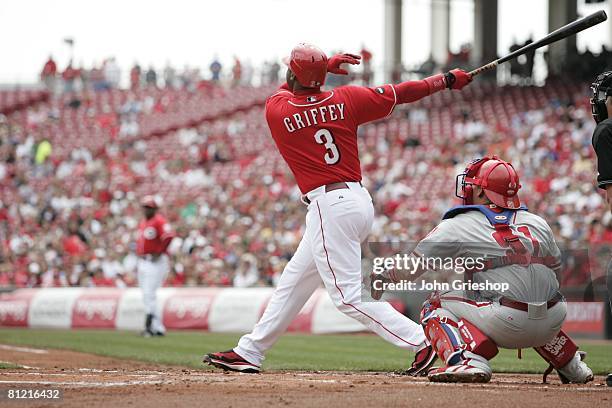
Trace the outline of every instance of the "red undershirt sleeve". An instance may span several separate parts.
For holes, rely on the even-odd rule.
[[[443,73],[420,80],[403,82],[399,84],[393,85],[397,95],[397,103],[400,104],[414,102],[424,97],[445,89],[446,88],[446,84]]]

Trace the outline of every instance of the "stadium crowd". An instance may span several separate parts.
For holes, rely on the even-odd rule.
[[[277,84],[284,74],[280,63],[276,60],[268,60],[257,66],[248,60],[243,60],[234,55],[231,66],[227,67],[215,56],[205,70],[186,65],[180,70],[167,61],[162,70],[151,65],[145,68],[135,61],[129,71],[127,77],[129,81],[126,85],[129,89],[134,90],[145,88],[160,88],[194,90],[205,80],[215,84],[222,84],[232,87],[242,85],[247,86]],[[89,68],[85,67],[82,63],[76,66],[71,59],[62,70],[51,54],[40,71],[40,80],[48,91],[55,94],[85,91],[102,91],[121,88],[123,76],[121,69],[114,57],[108,57],[99,64],[95,63]],[[349,77],[334,75],[329,75],[328,84],[332,86],[338,86],[348,83],[347,79],[359,79],[364,85],[369,85],[373,79],[372,54],[364,45],[360,52],[362,59],[362,65],[358,72],[353,70]]]
[[[254,67],[250,61],[243,61],[235,56],[232,65],[229,69],[222,64],[217,57],[212,60],[208,68],[208,75],[204,75],[199,68],[186,66],[179,70],[168,61],[162,69],[157,69],[151,65],[145,68],[135,61],[129,72],[129,88],[133,90],[145,87],[161,87],[179,89],[193,89],[206,77],[216,84],[227,78],[231,86],[242,85],[251,85],[255,82],[262,84],[278,83],[281,67],[278,61],[265,61],[261,67]],[[62,70],[52,56],[49,56],[40,73],[40,78],[47,90],[53,93],[71,92],[85,90],[101,91],[119,88],[121,84],[122,72],[114,57],[105,58],[101,64],[95,64],[90,68],[75,65],[71,59]],[[259,77],[255,78],[256,73]]]
[[[612,64],[612,51],[608,49],[604,44],[601,49],[599,52],[594,52],[588,49],[582,52],[577,51],[574,53],[569,55],[569,57],[565,63],[561,68],[561,75],[570,75],[577,80],[586,81],[592,81],[595,77],[601,73],[601,67],[610,67]]]
[[[143,122],[161,117],[180,101],[172,89],[151,92],[117,91],[101,88],[94,100],[83,104],[87,91],[74,89],[0,118],[0,286],[135,286],[135,232],[142,215],[138,200],[145,194],[156,194],[164,201],[161,211],[170,221],[178,236],[169,247],[173,267],[166,285],[249,286],[274,284],[299,242],[305,211],[292,177],[271,142],[260,103],[245,108],[232,105],[201,122],[180,122],[163,132],[145,132]],[[561,247],[577,251],[612,242],[612,223],[594,183],[595,173],[590,139],[594,125],[589,112],[585,84],[551,83],[542,88],[507,87],[494,92],[492,86],[475,82],[465,93],[443,93],[411,105],[397,107],[390,119],[361,127],[359,137],[365,184],[373,194],[377,214],[370,242],[415,241],[426,235],[447,208],[457,203],[454,198],[455,178],[469,159],[495,153],[514,163],[522,178],[521,197],[531,210],[547,218]],[[211,95],[206,104],[220,104],[224,94],[221,84],[208,83],[189,90],[191,96]],[[562,278],[564,284],[584,284],[590,272],[574,270]],[[82,127],[69,125],[74,117],[87,119]],[[115,94],[119,94],[119,102],[100,103]],[[258,91],[265,97],[274,88],[263,88]]]

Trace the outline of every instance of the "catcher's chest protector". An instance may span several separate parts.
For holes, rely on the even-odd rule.
[[[516,209],[501,209],[500,207],[493,207],[486,205],[461,205],[452,208],[443,215],[443,219],[449,219],[454,217],[459,214],[465,213],[471,211],[478,211],[485,215],[490,224],[492,225],[506,244],[506,246],[510,248],[517,254],[524,254],[526,251],[525,247],[521,244],[518,237],[514,235],[510,227],[511,221],[517,211],[527,211],[527,207],[523,205]]]
[[[485,215],[485,216],[492,226],[509,225],[516,211],[528,211],[527,207],[523,205],[516,209],[503,209],[503,211],[497,211],[486,205],[460,205],[452,208],[445,213],[442,218],[447,219],[453,218],[457,215],[471,211],[478,211]],[[501,210],[501,207],[493,207],[496,208]]]

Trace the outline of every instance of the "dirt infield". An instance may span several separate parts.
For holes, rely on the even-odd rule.
[[[64,398],[59,402],[31,401],[26,406],[106,407],[111,406],[215,406],[228,407],[299,406],[346,405],[351,407],[364,406],[433,406],[451,401],[457,406],[485,406],[498,408],[542,406],[561,407],[602,407],[612,405],[612,388],[607,387],[603,377],[597,377],[594,383],[581,386],[563,386],[555,377],[553,384],[541,385],[539,376],[497,374],[489,385],[429,384],[426,379],[415,379],[387,373],[293,372],[273,372],[255,375],[219,372],[207,369],[195,370],[115,359],[62,350],[46,350],[0,345],[0,361],[19,365],[24,368],[0,370],[0,388],[6,396],[6,389],[62,389]],[[24,400],[9,405],[24,406]]]

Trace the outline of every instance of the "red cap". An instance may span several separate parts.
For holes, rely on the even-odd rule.
[[[158,205],[157,201],[154,196],[150,195],[147,195],[142,198],[141,202],[141,206],[150,208],[154,208],[157,209]]]
[[[317,88],[323,85],[325,81],[327,70],[327,65],[328,59],[325,53],[320,49],[313,45],[305,43],[300,43],[292,49],[290,57],[283,59],[283,63],[287,64],[296,77],[299,84],[308,88]]]

